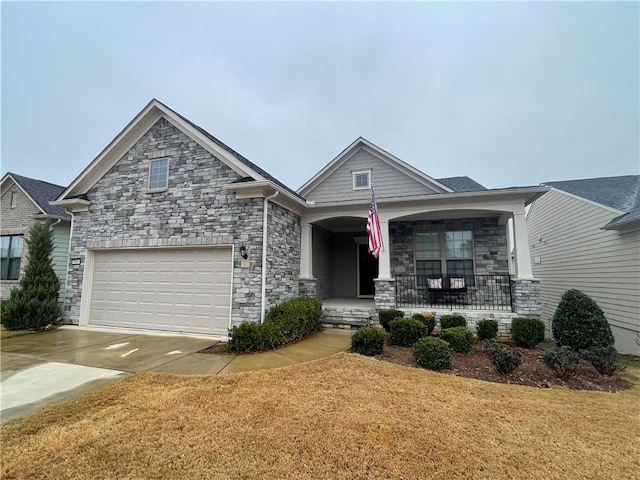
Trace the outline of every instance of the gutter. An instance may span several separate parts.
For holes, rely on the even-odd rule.
[[[264,198],[263,211],[263,230],[262,253],[262,269],[261,274],[262,278],[261,287],[261,304],[260,323],[264,323],[266,303],[266,279],[267,257],[268,214],[268,208],[269,200],[278,196],[280,192],[276,191],[273,195]]]

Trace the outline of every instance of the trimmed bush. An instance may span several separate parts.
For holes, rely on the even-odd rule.
[[[410,317],[422,322],[427,328],[427,335],[431,335],[435,327],[435,312],[424,312],[415,314]]]
[[[368,356],[374,356],[382,353],[386,336],[385,331],[377,328],[369,327],[364,327],[357,330],[351,337],[351,348],[354,353],[356,353]]]
[[[540,319],[519,317],[513,319],[511,329],[511,337],[518,346],[526,348],[533,348],[544,341],[545,325]]]
[[[488,340],[493,339],[497,337],[498,329],[498,321],[491,319],[484,319],[477,322],[477,335],[480,340]]]
[[[603,347],[615,344],[611,329],[603,312],[594,300],[579,290],[572,289],[565,292],[561,298],[552,320],[552,334],[558,346],[567,346],[575,350],[589,349],[593,347]]]
[[[440,333],[439,338],[447,342],[455,353],[470,353],[473,347],[473,333],[466,327],[453,327],[451,328],[443,329]]]
[[[544,362],[560,379],[567,380],[575,376],[579,370],[580,366],[581,358],[580,354],[572,350],[568,346],[563,346],[557,348],[545,351],[542,357]]]
[[[402,346],[410,347],[421,338],[427,336],[427,327],[421,321],[411,318],[398,318],[390,322],[390,340],[392,344]]]
[[[618,361],[618,352],[612,344],[608,346],[594,347],[590,349],[581,351],[581,354],[584,359],[590,362],[597,371],[601,374],[610,376],[616,373],[620,368]]]
[[[466,319],[460,315],[443,315],[440,319],[440,329],[446,329],[456,327],[466,327],[467,325]]]
[[[512,350],[500,345],[497,342],[490,340],[485,343],[485,348],[489,356],[499,372],[505,374],[509,374],[515,371],[523,362],[523,356],[518,351]]]
[[[229,332],[229,351],[237,353],[270,350],[303,338],[321,329],[320,318],[322,310],[322,305],[320,299],[302,297],[284,302],[271,308],[265,317],[264,324],[259,324],[252,322],[246,322],[238,326],[234,326]]]
[[[60,319],[61,309],[58,303],[60,284],[59,280],[53,269],[52,253],[53,249],[53,231],[48,223],[36,223],[30,229],[25,239],[28,251],[24,273],[18,286],[12,289],[9,298],[2,307],[2,322],[7,330],[15,330],[41,328],[58,323]]]
[[[452,368],[452,351],[448,343],[438,338],[432,337],[423,337],[414,344],[413,348],[414,358],[417,364],[421,367],[437,371]]]
[[[396,319],[396,318],[400,318],[404,317],[404,311],[397,310],[393,309],[384,309],[378,311],[379,321],[383,328],[389,333],[390,331],[390,325],[389,327],[390,322]]]

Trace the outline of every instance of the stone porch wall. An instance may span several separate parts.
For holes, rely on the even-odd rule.
[[[415,275],[414,244],[414,234],[418,232],[473,231],[474,247],[474,266],[476,275],[501,274],[508,274],[508,249],[506,227],[498,224],[498,218],[494,217],[475,218],[446,220],[397,221],[390,222],[391,252],[391,265],[392,275]]]
[[[299,281],[301,246],[301,227],[300,216],[275,203],[269,202],[268,210],[267,271],[267,281],[266,285],[267,309],[276,304],[299,296]]]
[[[134,244],[162,246],[234,244],[236,250],[243,244],[250,249],[250,267],[241,269],[239,255],[234,255],[233,294],[231,319],[233,326],[248,320],[258,321],[260,317],[262,238],[262,199],[236,200],[234,194],[223,189],[223,185],[239,179],[239,175],[164,119],[160,119],[98,182],[86,195],[91,202],[89,211],[75,214],[70,257],[81,259],[82,265],[69,265],[66,299],[65,321],[78,323],[80,310],[85,252],[91,241],[94,246],[112,242],[115,247]],[[147,187],[150,158],[169,158],[168,189],[148,194]]]

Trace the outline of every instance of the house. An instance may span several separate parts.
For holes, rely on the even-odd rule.
[[[640,175],[622,176],[551,182],[544,183],[552,190],[535,201],[528,214],[527,220],[534,276],[541,281],[542,318],[550,323],[562,294],[569,289],[581,290],[595,300],[605,313],[615,338],[615,345],[619,352],[639,355],[640,349],[635,340],[640,337]]]
[[[350,323],[344,319],[375,314],[375,309],[395,307],[457,309],[480,318],[497,315],[507,324],[514,315],[537,315],[539,285],[531,273],[524,207],[549,189],[543,186],[488,190],[465,176],[436,180],[360,137],[296,192],[186,118],[154,99],[137,115],[52,203],[74,214],[67,287],[65,317],[70,323],[226,335],[229,327],[247,321],[260,321],[268,307],[298,295],[319,296],[334,313],[325,317],[326,323]],[[375,184],[384,249],[377,260],[367,253],[365,226],[371,198],[370,185]],[[513,219],[517,276],[509,277],[509,219]]]
[[[18,285],[26,265],[27,247],[24,237],[34,223],[48,221],[52,224],[54,242],[53,259],[54,270],[60,280],[59,302],[63,301],[65,295],[71,216],[62,208],[50,205],[50,201],[54,200],[63,192],[65,187],[7,172],[0,182],[1,204],[1,214],[2,220],[0,228],[2,247],[0,293],[2,299],[8,298],[12,288]]]

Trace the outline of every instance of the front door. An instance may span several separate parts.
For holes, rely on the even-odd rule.
[[[368,252],[368,244],[358,244],[358,297],[361,298],[373,298],[375,293],[375,288],[374,279],[378,277],[378,260]]]

